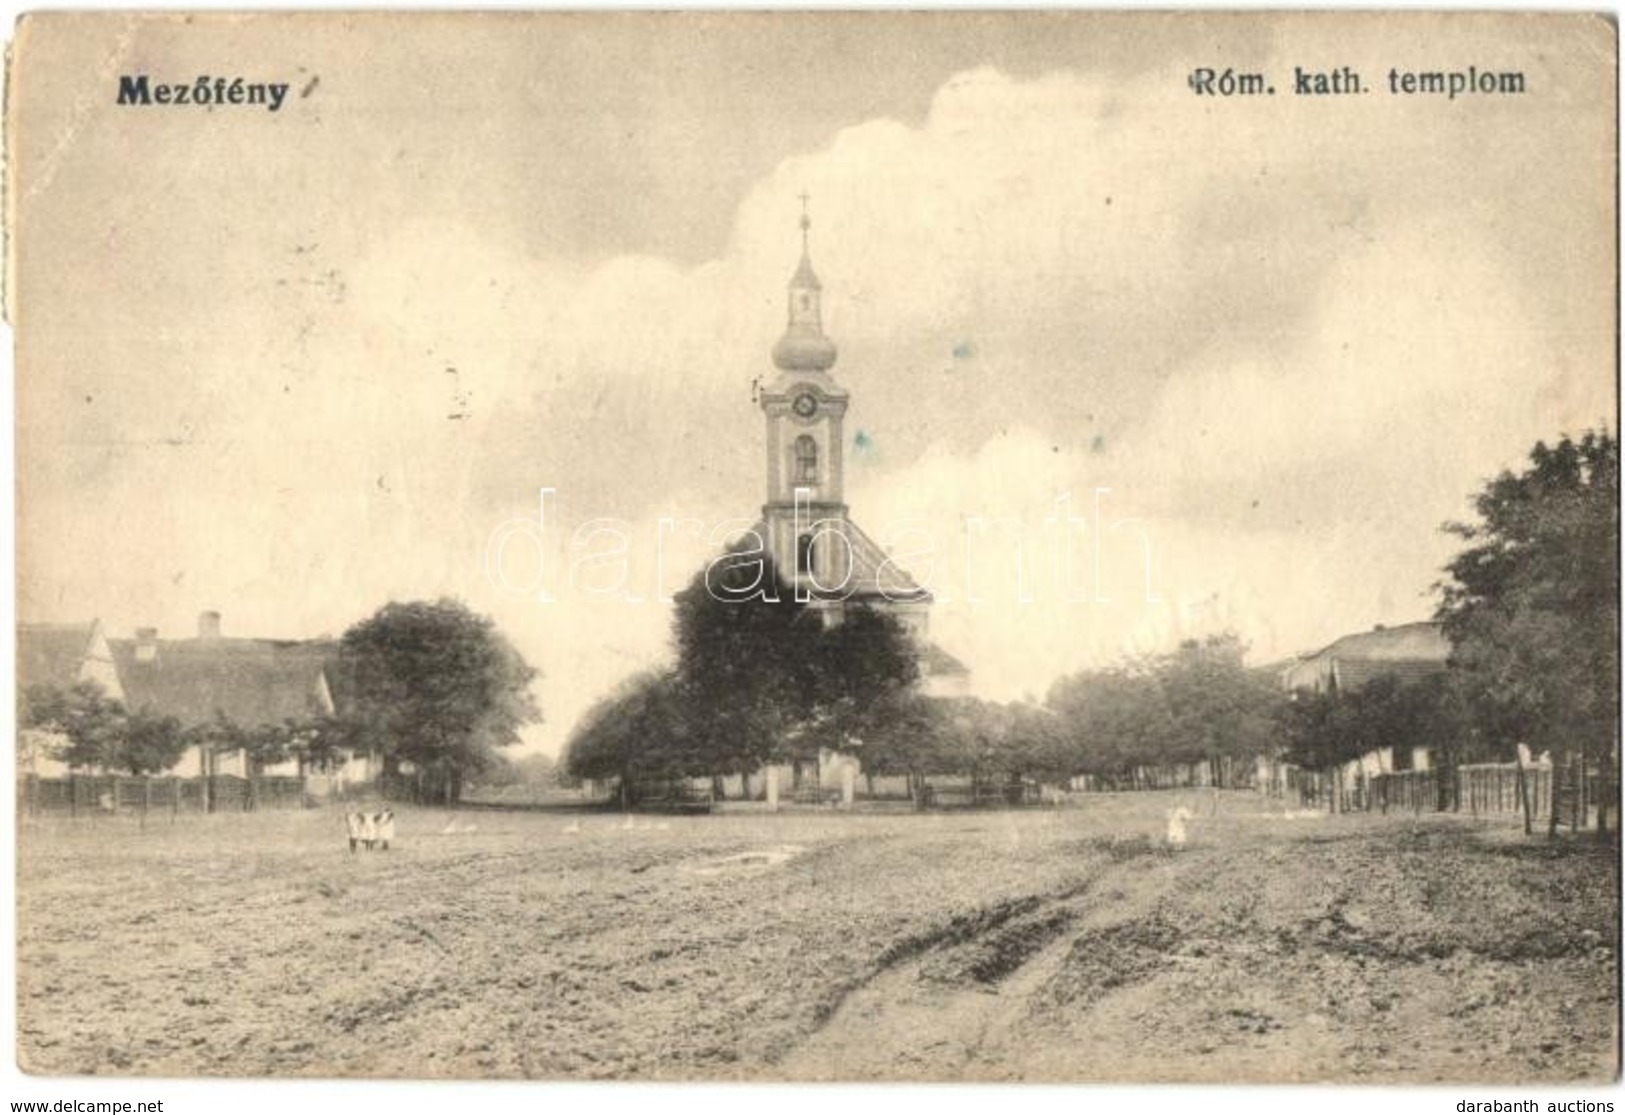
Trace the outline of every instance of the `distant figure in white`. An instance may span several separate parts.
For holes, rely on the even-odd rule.
[[[1168,819],[1167,842],[1170,847],[1180,847],[1185,845],[1187,841],[1186,823],[1193,818],[1193,813],[1187,807],[1181,806],[1169,812]]]
[[[394,838],[394,832],[395,818],[392,810],[387,807],[374,815],[374,837],[379,843],[381,850],[388,850],[390,843]]]
[[[372,812],[353,810],[346,814],[345,819],[350,851],[354,854],[359,847],[369,851],[378,848],[388,851],[390,842],[394,837],[394,814],[388,807]]]

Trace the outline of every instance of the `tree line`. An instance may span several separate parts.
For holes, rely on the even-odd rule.
[[[68,686],[34,685],[20,693],[19,726],[59,736],[62,742],[53,757],[73,767],[139,775],[166,772],[191,748],[198,748],[207,766],[218,754],[244,752],[251,773],[295,759],[301,771],[320,769],[342,756],[361,751],[382,756],[386,776],[418,797],[455,802],[465,780],[500,765],[501,750],[518,742],[520,728],[541,718],[530,686],[537,674],[488,617],[477,615],[456,599],[443,599],[432,602],[391,602],[344,633],[329,663],[334,689],[343,694],[333,715],[295,715],[273,723],[239,724],[217,708],[208,719],[184,725],[176,716],[113,699],[95,682],[81,681]]]
[[[704,571],[678,597],[674,622],[675,666],[635,677],[593,707],[572,736],[562,762],[570,775],[623,783],[750,771],[824,747],[858,756],[867,772],[921,777],[949,774],[1062,781],[1087,773],[1108,784],[1129,782],[1137,768],[1208,763],[1216,778],[1262,755],[1317,769],[1345,762],[1377,747],[1430,748],[1438,765],[1512,758],[1518,745],[1612,769],[1618,714],[1618,454],[1616,438],[1604,430],[1533,447],[1527,469],[1496,476],[1472,499],[1478,520],[1442,528],[1464,544],[1436,587],[1436,615],[1454,649],[1446,669],[1413,681],[1386,674],[1350,692],[1287,694],[1275,675],[1247,667],[1243,642],[1228,633],[1055,681],[1042,705],[928,697],[919,693],[917,657],[892,617],[849,604],[843,624],[826,627],[817,608],[779,592],[770,557],[744,550]]]
[[[1431,748],[1440,764],[1512,757],[1518,744],[1612,772],[1619,712],[1618,447],[1604,430],[1533,447],[1527,468],[1491,479],[1473,499],[1476,520],[1443,528],[1462,543],[1437,586],[1437,615],[1453,648],[1448,670],[1416,682],[1381,677],[1352,692],[1284,695],[1275,677],[1246,667],[1242,642],[1226,634],[1060,678],[1041,704],[925,696],[916,646],[893,615],[848,604],[842,623],[829,624],[821,607],[784,590],[768,555],[740,549],[705,567],[675,599],[673,665],[632,678],[593,707],[572,733],[561,763],[567,776],[618,781],[623,787],[688,777],[744,774],[827,749],[857,756],[868,773],[906,776],[912,785],[935,774],[1062,782],[1084,773],[1108,783],[1130,781],[1136,768],[1205,763],[1219,776],[1260,753],[1316,769],[1347,761],[1377,746]],[[455,801],[467,779],[500,773],[498,757],[540,713],[529,688],[536,674],[492,623],[455,600],[388,604],[344,633],[332,662],[343,697],[334,716],[292,718],[276,724],[235,724],[223,715],[188,725],[152,709],[126,707],[90,683],[21,693],[19,725],[50,730],[66,739],[60,758],[76,766],[141,774],[168,770],[189,746],[210,754],[242,750],[255,770],[296,757],[308,768],[355,750],[382,755],[390,778],[408,775],[415,794]]]

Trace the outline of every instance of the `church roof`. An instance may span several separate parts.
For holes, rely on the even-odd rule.
[[[789,318],[786,331],[772,350],[773,361],[782,371],[827,371],[836,361],[837,349],[833,341],[824,334],[821,321],[820,304],[821,284],[812,267],[807,239],[810,222],[804,211],[802,219],[803,249],[798,266],[789,284]]]
[[[847,520],[845,524],[847,538],[852,547],[853,565],[850,583],[853,587],[852,595],[859,598],[881,596],[894,600],[929,602],[932,596],[903,570],[853,522]]]
[[[821,284],[811,264],[809,255],[804,248],[799,265],[792,278],[790,284],[791,288],[800,288],[816,290],[821,290]]]
[[[835,344],[816,327],[800,322],[791,324],[772,350],[773,363],[782,371],[793,372],[825,372],[836,362],[837,350]]]
[[[961,675],[967,675],[971,672],[960,659],[933,642],[927,645],[922,671],[929,677],[939,677]]]
[[[899,603],[931,603],[932,595],[902,569],[850,519],[843,519],[842,524],[844,534],[851,548],[852,558],[851,575],[841,591],[813,595],[831,599],[871,600],[877,598]],[[764,543],[769,536],[766,521],[758,520],[749,532]]]

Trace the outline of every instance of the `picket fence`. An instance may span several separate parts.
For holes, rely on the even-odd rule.
[[[1455,767],[1366,774],[1341,768],[1319,771],[1284,767],[1277,792],[1297,799],[1302,806],[1336,812],[1449,812],[1473,816],[1526,815],[1529,820],[1579,829],[1589,827],[1598,805],[1610,805],[1618,792],[1617,781],[1607,772],[1592,768],[1581,774],[1577,764],[1559,775],[1550,763],[1521,764],[1515,762],[1464,764]]]

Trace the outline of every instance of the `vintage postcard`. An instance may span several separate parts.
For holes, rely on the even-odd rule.
[[[96,1098],[148,1103],[169,1081],[236,1077],[328,1080],[1447,1084],[1448,1105],[1536,1101],[1619,1073],[1617,26],[1592,13],[670,12],[31,14],[15,27],[6,92],[6,307],[16,341],[15,1098],[69,1100],[90,1076],[127,1080]]]

